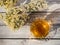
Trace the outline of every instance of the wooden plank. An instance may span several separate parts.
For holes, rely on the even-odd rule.
[[[60,2],[60,0],[45,0],[47,1],[56,2]]]
[[[54,12],[50,13],[44,13],[40,12],[42,13],[38,13],[34,12],[36,13],[32,13],[28,16],[31,18],[27,20],[27,23],[31,22],[37,17],[41,17],[39,18],[43,17],[42,18],[48,14],[49,14],[48,17],[50,19],[52,19],[56,20],[56,23],[60,23],[60,13],[55,13],[57,12],[53,13]],[[0,20],[0,26],[6,26],[4,22],[2,21],[4,20]],[[55,18],[56,18],[57,19],[55,19]]]
[[[53,22],[55,20],[54,24],[55,23],[60,23],[60,13],[55,13],[51,12],[53,13],[33,13],[28,16],[30,16],[30,20],[28,20],[28,22],[32,22],[35,18],[39,17],[42,18],[48,14],[49,14],[46,18],[46,19],[50,19],[48,20],[53,19]]]
[[[22,40],[0,40],[0,45],[25,45],[26,43],[26,41]]]
[[[18,30],[14,32],[14,31],[10,29],[6,26],[0,26],[0,38],[28,38],[30,35],[31,34],[27,32],[29,32],[29,27],[27,26],[23,26],[25,27],[21,28]]]
[[[0,40],[0,45],[41,45],[39,44],[44,45],[60,45],[60,40],[51,40],[53,41],[50,40],[46,42],[47,41],[43,41],[39,40],[41,41],[33,40],[24,41],[22,40]],[[44,42],[44,43],[43,44],[43,42]],[[48,42],[48,43],[47,44],[47,42]]]
[[[33,40],[33,38],[36,38],[31,35],[30,29],[28,29],[30,27],[26,26],[21,28],[21,29],[19,29],[18,31],[15,31],[15,32],[11,31],[10,29],[5,26],[2,27],[2,26],[0,26],[0,38],[8,38],[9,41],[9,38],[17,38],[16,40],[22,39],[21,38],[24,39],[24,38],[27,38],[28,39],[32,38],[31,40]],[[50,32],[52,35],[51,35],[51,38],[53,38],[53,40],[55,40],[54,38],[58,38],[58,39],[56,39],[57,40],[60,39],[60,31],[59,31],[60,29],[56,33],[56,34],[54,34],[54,31]],[[15,39],[10,39],[10,40],[15,40]],[[54,37],[52,37],[53,35]],[[52,32],[53,32],[53,33]],[[4,39],[3,39],[4,40]],[[52,40],[52,39],[51,39]]]
[[[46,0],[48,5],[48,7],[49,9],[52,5],[53,5],[52,10],[53,9],[57,7],[60,7],[59,3],[60,5],[60,0]],[[3,8],[5,7],[0,7],[0,12],[4,12],[7,11]],[[19,3],[19,4],[23,2],[24,1],[26,0],[20,0]],[[56,11],[59,11],[60,13],[60,8],[58,9],[54,10]],[[57,4],[59,5],[55,6],[53,4]],[[49,12],[48,10],[47,12]],[[30,0],[28,0],[28,1],[29,1]],[[51,10],[50,9],[50,11],[51,11]]]

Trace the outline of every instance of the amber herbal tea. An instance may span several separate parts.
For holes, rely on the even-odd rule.
[[[37,19],[35,20],[31,23],[30,30],[35,37],[39,38],[43,38],[47,36],[49,32],[50,28],[50,24],[47,20],[41,19]]]

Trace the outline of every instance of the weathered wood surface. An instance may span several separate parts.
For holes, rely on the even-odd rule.
[[[4,26],[5,24],[3,23],[3,21],[0,21],[0,38],[27,38],[30,37],[30,31],[29,31],[29,26],[25,26],[17,31],[15,32],[12,31],[7,26]],[[45,42],[45,43],[41,44],[41,42],[37,40],[28,40],[26,41],[26,40],[9,40],[9,39],[6,40],[2,40],[2,39],[0,40],[0,45],[40,45],[41,44],[41,45],[49,45],[50,44],[50,45],[60,45],[60,40],[52,40]],[[58,17],[58,18],[56,18],[57,21],[56,21],[56,23],[60,23],[60,16],[56,16],[56,15],[60,15],[60,8],[56,10],[54,10],[54,12],[52,12],[52,14],[49,15],[53,15],[52,17],[56,16],[56,17]],[[54,4],[60,4],[60,0],[47,0],[48,3],[49,5],[50,6]],[[43,16],[46,15],[46,11],[45,12],[42,12],[38,14],[38,13],[35,13],[35,14],[32,13],[31,16],[34,17],[33,15],[35,15],[35,18],[36,16],[40,15],[40,16],[43,15]],[[55,37],[52,38],[60,38],[60,29],[58,27],[57,34],[55,35]],[[0,12],[4,11],[2,9],[0,9]],[[47,11],[47,13],[51,12],[51,10]],[[57,7],[53,7],[53,9]],[[60,5],[57,6],[60,7]],[[58,21],[57,19],[59,19]],[[22,1],[22,0],[21,0]],[[54,19],[55,19],[55,18]],[[47,43],[48,42],[48,43]]]

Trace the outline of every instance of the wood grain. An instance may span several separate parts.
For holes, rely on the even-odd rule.
[[[0,38],[26,38],[30,37],[30,35],[29,26],[25,26],[17,31],[15,32],[14,32],[7,27],[1,19],[0,21]],[[60,41],[56,40],[51,41],[51,40],[47,43],[45,43],[41,44],[41,41],[33,40],[28,40],[26,43],[26,40],[0,40],[0,45],[41,45],[39,44],[44,45],[50,45],[48,44],[53,45],[60,45]],[[40,17],[46,15],[46,13],[50,13],[52,11],[48,11],[44,10],[46,11],[36,12],[29,15],[31,18],[29,21],[32,20],[32,16],[34,19],[35,17],[39,17],[40,15]],[[55,16],[58,17],[57,19],[60,19],[60,15],[59,17],[60,13],[60,9],[58,9],[56,10],[49,15],[53,15],[48,17],[50,18],[51,16],[51,18]],[[60,0],[47,0],[47,1],[50,7],[53,3],[54,4],[60,4]],[[60,30],[59,32],[60,28],[57,32],[56,36],[53,38],[60,38]],[[60,20],[56,21],[56,23],[59,22],[60,24]],[[0,11],[3,11],[1,8]],[[57,5],[59,6],[60,6],[60,5]],[[54,9],[54,8],[53,7],[53,9]],[[57,15],[58,15],[59,16],[57,16]]]

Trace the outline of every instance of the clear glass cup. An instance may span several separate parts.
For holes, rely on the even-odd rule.
[[[34,23],[34,20],[36,22],[36,20],[40,19],[40,21],[43,21],[43,22],[46,21],[48,23],[52,24],[50,25],[50,29],[49,32],[46,37],[43,38],[48,38],[49,39],[49,38],[54,38],[54,36],[55,36],[59,27],[60,22],[59,21],[60,19],[59,18],[60,18],[60,16],[59,13],[56,13],[56,10],[58,10],[60,7],[58,7],[58,4],[55,4],[51,6],[47,12],[47,13],[42,15],[37,13],[37,14],[35,14],[35,16],[34,15],[31,17],[32,19],[31,20],[33,20],[33,21],[31,21],[32,22],[30,26],[33,27],[33,28],[30,29],[30,32],[31,32],[31,30],[33,30],[32,34],[31,34],[33,38],[38,38],[38,37],[35,37],[36,35],[34,34],[34,31],[35,30],[34,27],[32,26],[32,23]],[[37,32],[36,30],[36,33],[40,34],[38,33],[39,31]],[[42,25],[43,23],[41,22],[41,24],[40,25]],[[54,7],[56,7],[55,9]],[[40,28],[42,28],[41,26]],[[54,9],[53,8],[54,8]],[[32,18],[33,17],[33,18]],[[36,18],[37,18],[37,19]],[[38,23],[38,22],[37,22]],[[35,23],[36,24],[36,23]],[[36,26],[36,25],[35,25]],[[38,25],[37,25],[38,26]],[[47,27],[48,28],[48,27]],[[40,30],[41,31],[41,30]],[[33,34],[33,35],[32,35]],[[35,36],[34,36],[35,35]]]
[[[36,20],[36,18],[40,18],[40,19],[46,20],[47,22],[51,21],[51,23],[52,24],[49,32],[48,35],[45,38],[42,38],[41,41],[40,38],[39,39],[36,39],[36,37],[34,35],[31,35],[34,34],[30,31],[30,37],[29,38],[31,39],[26,41],[26,43],[27,43],[31,45],[31,44],[43,44],[43,45],[48,42],[47,41],[51,41],[50,39],[54,39],[56,37],[56,34],[58,34],[57,32],[58,32],[59,29],[60,27],[60,14],[58,10],[60,9],[60,7],[59,6],[60,4],[54,4],[49,7],[49,9],[47,10],[47,12],[44,12],[44,13],[39,13],[39,12],[38,13],[36,12],[31,14],[31,15],[29,15],[31,18],[30,18],[29,26],[31,23]],[[57,38],[59,38],[58,36]],[[48,40],[49,39],[49,40]]]

